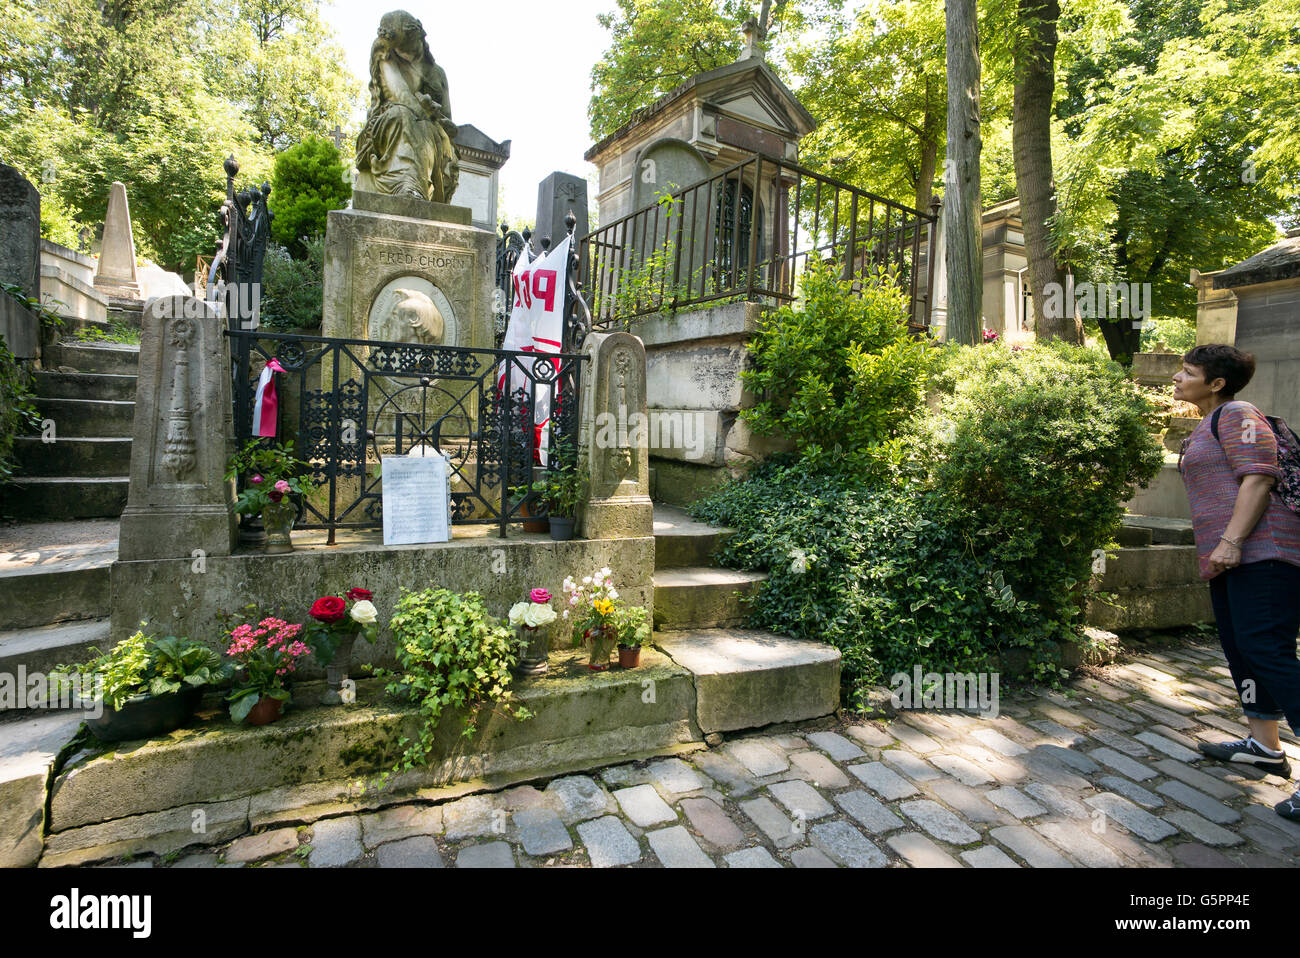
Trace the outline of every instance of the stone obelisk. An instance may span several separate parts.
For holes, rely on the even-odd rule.
[[[105,220],[101,251],[94,280],[94,286],[112,297],[130,299],[138,299],[140,295],[136,269],[136,260],[126,188],[122,182],[113,182],[111,189]]]

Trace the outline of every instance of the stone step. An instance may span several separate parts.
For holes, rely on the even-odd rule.
[[[1196,548],[1191,545],[1153,545],[1145,547],[1117,549],[1115,555],[1107,557],[1105,569],[1096,585],[1099,590],[1120,592],[1134,590],[1194,584],[1201,584]]]
[[[1151,544],[1162,545],[1195,545],[1193,526],[1190,519],[1167,518],[1158,516],[1126,515],[1122,517],[1123,526],[1128,529],[1144,530],[1150,533]]]
[[[42,854],[48,781],[54,764],[60,752],[76,733],[82,721],[80,713],[43,712],[26,715],[0,723],[0,867],[21,867],[33,865]]]
[[[94,344],[62,341],[58,347],[58,364],[82,372],[136,375],[139,364],[139,346],[98,343]]]
[[[36,404],[42,420],[52,420],[56,437],[86,437],[129,438],[133,434],[135,401],[62,398],[39,398]]]
[[[0,488],[0,516],[35,521],[52,521],[118,517],[125,510],[129,487],[128,477],[29,477],[20,477]]]
[[[398,737],[417,733],[422,720],[417,712],[386,699],[379,680],[358,680],[356,706],[294,707],[276,722],[262,727],[235,726],[223,709],[199,714],[186,728],[154,740],[91,748],[73,758],[52,783],[48,859],[41,864],[78,864],[96,853],[88,850],[127,838],[122,829],[137,827],[147,831],[156,813],[196,804],[242,802],[255,827],[277,819],[294,821],[294,797],[329,789],[329,783],[358,782],[390,767],[399,754]],[[461,791],[479,791],[645,757],[691,750],[703,744],[695,719],[696,691],[691,674],[664,654],[646,646],[638,669],[592,673],[587,669],[585,650],[553,651],[548,675],[521,681],[513,688],[516,702],[535,714],[522,722],[483,710],[473,737],[461,736],[460,716],[444,715],[437,728],[430,765],[395,778],[379,799],[391,803],[419,789],[459,787]],[[654,688],[654,707],[645,705],[646,681]],[[308,702],[312,690],[299,685],[294,696]],[[182,845],[207,841],[189,834],[178,837]]]
[[[26,523],[0,528],[0,589],[9,599],[0,606],[0,630],[25,629],[70,621],[102,618],[109,614],[109,585],[110,567],[117,557],[117,522],[105,520],[82,522]]]
[[[714,526],[692,519],[682,508],[656,502],[654,506],[654,533],[656,544],[655,569],[708,566],[711,562],[713,555],[734,532],[729,529]]]
[[[62,373],[41,370],[35,373],[34,380],[35,393],[40,398],[55,399],[134,401],[137,377],[133,375],[93,373]]]
[[[40,437],[17,437],[15,441],[15,457],[19,465],[20,474],[26,476],[75,477],[121,477],[129,475],[132,439],[125,437],[59,437],[54,442],[46,442]]]
[[[109,618],[75,622],[0,632],[0,674],[18,675],[21,667],[29,677],[34,673],[48,674],[55,666],[82,663],[93,657],[92,646],[105,653],[111,647]],[[0,698],[0,712],[6,711],[11,704]],[[31,703],[11,703],[17,706]]]
[[[708,629],[655,633],[653,643],[679,665],[693,673],[697,692],[697,720],[704,734],[760,727],[776,723],[800,721],[831,714],[839,707],[841,655],[838,649],[824,643],[790,638],[763,631],[736,629]]]
[[[1178,454],[1166,450],[1162,467],[1146,489],[1133,488],[1133,497],[1125,503],[1125,510],[1132,514],[1190,520],[1190,509],[1185,487],[1177,468]]]
[[[725,628],[745,625],[749,616],[746,600],[754,596],[767,576],[762,573],[700,567],[681,567],[656,571],[654,577],[655,596],[654,605],[654,628],[664,630]]]
[[[1178,585],[1166,585],[1116,592],[1116,606],[1105,605],[1093,595],[1087,599],[1085,620],[1088,625],[1108,631],[1119,631],[1137,629],[1169,629],[1213,621],[1214,617],[1208,585],[1200,580],[1196,582]]]

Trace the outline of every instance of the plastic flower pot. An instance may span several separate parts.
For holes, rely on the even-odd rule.
[[[618,649],[619,653],[619,663],[621,668],[628,669],[636,668],[639,666],[641,651],[641,646],[635,646],[629,647],[620,644]]]
[[[200,701],[202,690],[198,688],[187,688],[176,692],[162,695],[143,695],[128,700],[119,711],[105,706],[100,717],[86,720],[86,724],[97,739],[108,742],[150,738],[167,733],[181,726],[192,716]]]
[[[555,541],[568,541],[574,539],[574,529],[575,519],[571,517],[558,517],[552,516],[549,521],[550,538]]]

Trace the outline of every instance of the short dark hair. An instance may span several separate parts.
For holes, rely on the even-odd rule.
[[[1207,384],[1218,378],[1225,379],[1224,396],[1233,397],[1248,385],[1255,373],[1256,363],[1253,355],[1226,344],[1203,344],[1195,347],[1185,354],[1183,363],[1202,368]]]

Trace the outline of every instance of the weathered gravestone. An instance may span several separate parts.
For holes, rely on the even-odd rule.
[[[27,297],[39,297],[40,193],[13,167],[0,164],[0,281],[19,286]],[[35,358],[39,344],[39,322],[33,313],[9,296],[0,294],[0,335],[11,352],[20,359]]]
[[[571,174],[555,171],[539,184],[535,234],[539,241],[550,236],[554,249],[567,233],[565,218],[572,211],[576,219],[574,238],[575,242],[588,233],[588,218],[587,183],[583,178]]]
[[[39,297],[40,199],[40,195],[36,188],[11,166],[0,164],[0,281],[20,286],[28,297]]]
[[[152,299],[143,310],[128,500],[120,522],[119,561],[230,555],[236,534],[235,520],[224,475],[233,433],[229,350],[223,335],[223,322],[211,305],[187,295]]]
[[[590,539],[648,536],[653,535],[653,507],[649,494],[649,450],[646,393],[646,361],[643,341],[629,333],[591,333],[584,342],[583,351],[591,357],[582,395],[582,468],[587,484],[587,501],[580,506],[579,523],[583,537]]]

